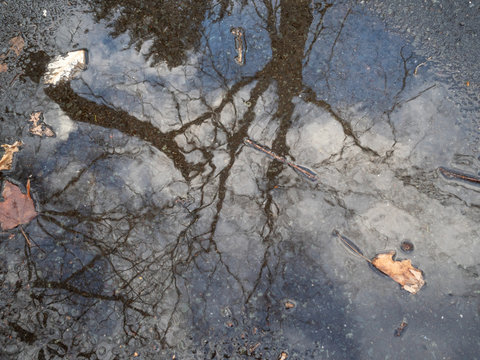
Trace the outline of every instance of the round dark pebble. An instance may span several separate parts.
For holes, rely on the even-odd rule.
[[[403,241],[400,246],[401,250],[406,253],[412,252],[414,250],[414,246],[412,242],[408,241]]]

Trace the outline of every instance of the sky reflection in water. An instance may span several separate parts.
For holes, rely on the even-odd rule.
[[[89,51],[90,65],[80,78],[55,88],[39,89],[33,102],[57,133],[55,140],[32,139],[18,162],[35,157],[29,168],[42,213],[26,230],[47,253],[34,248],[23,253],[20,237],[1,243],[8,274],[4,276],[4,291],[15,293],[10,310],[5,313],[6,331],[17,336],[3,343],[25,342],[16,355],[38,357],[61,353],[73,357],[115,359],[138,353],[146,359],[156,356],[203,359],[216,357],[274,359],[285,349],[293,359],[420,357],[473,358],[478,348],[478,252],[479,188],[444,180],[436,170],[440,165],[476,172],[480,164],[454,119],[461,117],[446,89],[426,67],[416,77],[412,74],[422,60],[406,40],[388,32],[383,24],[359,6],[346,4],[324,5],[309,1],[215,3],[193,12],[176,9],[172,18],[159,7],[136,8],[128,2],[105,1],[96,13],[65,19],[55,37],[60,50],[69,51],[74,44]],[[335,228],[349,237],[370,257],[384,250],[398,250],[403,240],[413,241],[416,250],[407,257],[424,272],[428,285],[416,295],[407,294],[388,278],[380,276],[342,247],[331,233]],[[319,182],[310,183],[288,167],[242,144],[246,136],[318,174]],[[235,64],[234,38],[229,30],[236,25],[245,28],[247,48],[245,66]],[[402,338],[394,338],[394,332],[404,319],[409,325]],[[15,104],[18,113],[31,111],[32,104]],[[286,300],[297,304],[294,309],[285,309]],[[78,25],[73,36],[65,32]]]

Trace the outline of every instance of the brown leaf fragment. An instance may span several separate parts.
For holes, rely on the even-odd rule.
[[[25,44],[25,43],[24,39],[20,36],[17,36],[9,40],[10,45],[10,50],[14,51],[17,57],[18,56],[19,56],[22,51]]]
[[[410,260],[395,261],[393,258],[395,251],[392,251],[376,255],[371,262],[376,268],[390,277],[395,281],[401,285],[404,290],[414,294],[418,292],[424,284],[422,273],[420,270],[413,267]]]
[[[30,193],[31,185],[31,181],[29,178],[27,181],[26,188],[27,192],[27,196],[30,200],[31,198]]]
[[[3,147],[5,152],[3,156],[0,160],[0,171],[5,170],[10,170],[12,165],[13,157],[14,153],[19,151],[19,147],[23,145],[21,141],[17,141],[13,144],[11,145],[5,144],[0,146]]]
[[[35,135],[42,137],[44,136],[51,137],[55,136],[55,134],[49,125],[46,124],[42,119],[42,113],[40,112],[35,112],[31,114],[31,118],[29,120],[32,124],[30,127],[29,132]]]
[[[8,66],[6,64],[0,63],[0,73],[5,72],[7,72],[8,68]]]
[[[278,358],[278,360],[286,360],[288,358],[288,354],[286,352],[282,352]]]
[[[400,337],[403,333],[408,325],[406,321],[404,319],[399,326],[397,328],[394,333],[394,334],[396,337]]]
[[[296,307],[296,305],[294,301],[288,300],[286,301],[285,301],[284,305],[286,309],[291,309]]]
[[[12,229],[21,224],[26,224],[32,220],[37,216],[33,200],[26,195],[22,193],[19,187],[7,181],[5,181],[2,194],[4,201],[0,202],[0,225],[3,231]]]

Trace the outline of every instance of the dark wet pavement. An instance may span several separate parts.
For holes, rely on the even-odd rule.
[[[0,74],[0,143],[24,142],[11,170],[0,176],[24,186],[28,179],[40,215],[22,228],[38,246],[29,247],[19,229],[0,233],[1,359],[279,359],[283,351],[292,359],[479,359],[479,252],[480,188],[472,181],[442,175],[439,166],[478,178],[480,169],[479,22],[480,4],[473,2],[385,3],[297,1],[113,1],[49,1],[28,3],[7,1],[0,4],[0,18],[6,26],[0,33],[1,62],[9,68]],[[348,250],[331,234],[334,229],[348,237],[369,257],[391,249],[423,271],[427,285],[412,295]],[[89,65],[78,78],[56,86],[43,86],[42,79],[47,63],[55,56],[77,49],[88,49]],[[274,153],[318,174],[319,181],[313,183],[290,167],[244,144],[245,136],[272,149]],[[43,139],[28,133],[30,113],[40,111],[57,136]],[[20,55],[8,50],[10,39],[20,35],[26,42]],[[243,50],[230,30],[240,27],[244,30]],[[400,251],[402,241],[412,241],[415,250],[408,254]],[[234,60],[243,51],[244,65]]]

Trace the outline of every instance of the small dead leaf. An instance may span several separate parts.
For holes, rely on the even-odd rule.
[[[424,284],[422,273],[420,270],[413,267],[410,260],[395,261],[393,258],[395,251],[389,251],[391,252],[378,254],[371,262],[377,269],[389,276],[395,281],[401,285],[404,290],[414,294],[418,292]]]
[[[8,70],[8,66],[6,64],[0,63],[0,73],[5,72]]]
[[[288,354],[285,352],[283,352],[279,355],[281,356],[277,359],[280,360],[286,360],[288,358]]]
[[[290,309],[295,308],[296,305],[295,304],[293,301],[287,300],[284,305],[286,309]]]
[[[17,57],[18,56],[19,56],[22,51],[25,44],[24,39],[20,36],[19,36],[12,38],[9,42],[11,46],[10,45],[10,50],[14,51]]]
[[[399,325],[395,331],[394,335],[397,337],[400,337],[403,333],[408,325],[406,321],[404,321],[406,320],[402,321],[400,325]]]
[[[0,171],[5,170],[10,170],[11,168],[14,153],[19,151],[19,147],[23,145],[21,141],[17,141],[13,144],[11,145],[5,144],[0,146],[3,147],[5,152],[3,156],[0,160]]]
[[[15,52],[16,56],[19,56],[22,51],[24,47],[25,43],[24,39],[20,36],[17,36],[9,40],[10,46],[10,50]]]
[[[29,120],[32,124],[30,127],[29,132],[35,135],[43,137],[44,136],[51,137],[55,136],[55,134],[51,128],[51,127],[44,123],[42,119],[41,120],[42,114],[41,112],[35,112],[31,114],[31,118]]]
[[[5,182],[2,194],[4,201],[0,203],[0,226],[4,231],[12,229],[21,224],[26,224],[32,220],[37,216],[33,200],[27,195],[22,193],[19,187],[7,181]]]

